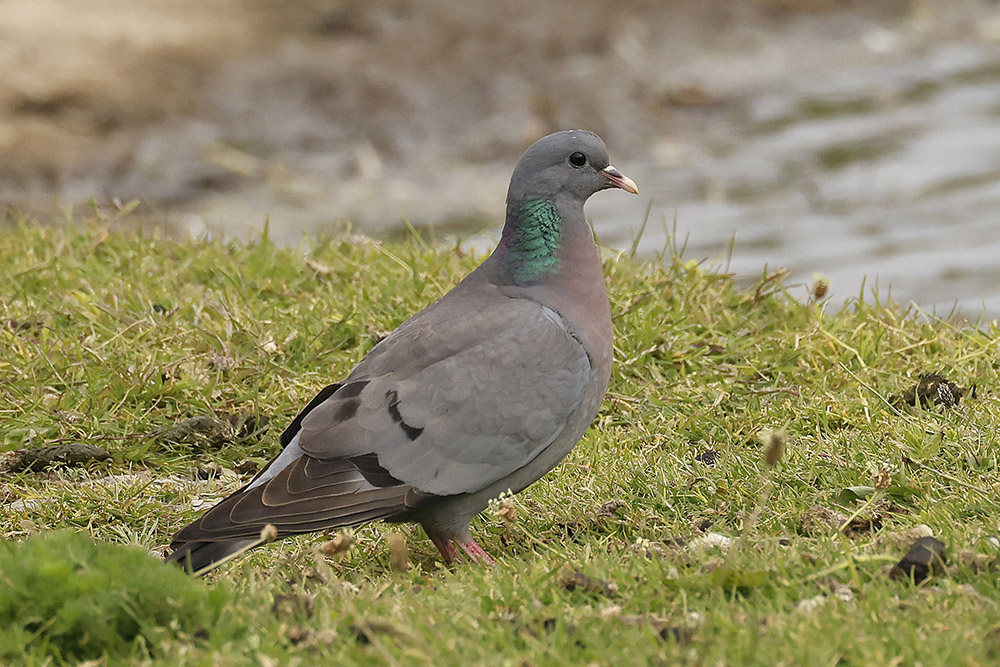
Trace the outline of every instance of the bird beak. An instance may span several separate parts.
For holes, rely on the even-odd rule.
[[[634,181],[623,174],[614,167],[610,165],[599,172],[608,179],[613,186],[620,188],[632,194],[638,194],[638,188]]]

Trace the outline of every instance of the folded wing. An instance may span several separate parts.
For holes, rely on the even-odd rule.
[[[254,538],[267,523],[276,526],[280,535],[308,532],[392,517],[434,502],[436,498],[478,491],[531,462],[557,437],[580,405],[593,370],[585,350],[554,311],[527,299],[499,298],[479,301],[479,308],[470,310],[461,298],[438,303],[415,316],[372,350],[345,382],[325,388],[295,419],[281,438],[286,448],[259,476],[176,535],[174,549],[187,543]]]

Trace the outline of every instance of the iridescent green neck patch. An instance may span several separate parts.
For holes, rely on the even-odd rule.
[[[519,223],[514,234],[508,244],[513,275],[517,282],[527,282],[535,280],[542,275],[557,269],[560,261],[557,255],[559,244],[562,221],[552,201],[541,199],[524,200],[517,204]]]

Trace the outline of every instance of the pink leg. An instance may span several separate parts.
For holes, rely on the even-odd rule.
[[[457,554],[457,551],[452,543],[450,539],[434,535],[428,535],[441,554],[446,564],[451,564]]]
[[[468,542],[461,542],[458,544],[474,563],[484,565],[493,565],[496,563],[481,546],[472,539]]]

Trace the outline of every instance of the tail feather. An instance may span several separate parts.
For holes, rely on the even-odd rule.
[[[260,538],[248,539],[209,542],[188,542],[180,545],[170,554],[166,557],[165,562],[175,562],[189,572],[198,576],[203,575],[262,543]]]
[[[268,524],[275,527],[278,539],[293,535],[386,519],[403,514],[433,499],[394,479],[386,478],[392,486],[379,486],[367,480],[354,463],[347,459],[321,461],[304,456],[290,462],[264,481],[248,484],[217,504],[201,517],[178,532],[171,545],[173,552],[166,558],[166,562],[175,562],[196,575],[203,574],[263,543],[261,532]],[[325,482],[310,488],[300,482],[307,468]]]

